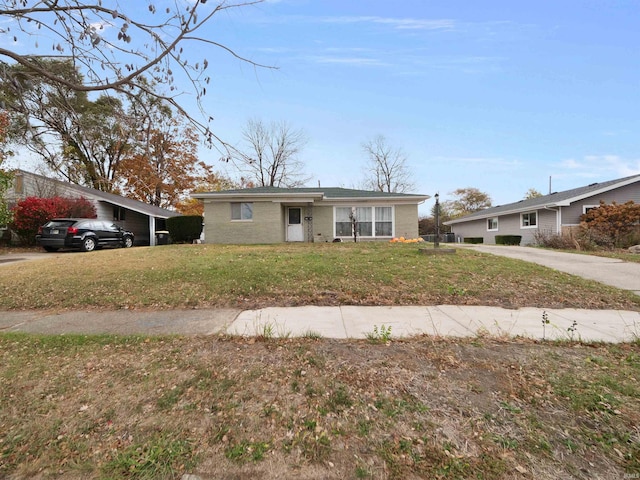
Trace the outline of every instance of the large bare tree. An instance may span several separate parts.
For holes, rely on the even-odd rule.
[[[410,191],[416,187],[412,180],[413,176],[407,164],[407,155],[399,148],[394,148],[388,144],[386,138],[382,135],[377,135],[372,139],[363,144],[362,147],[368,158],[365,168],[365,187],[373,190],[385,192],[405,193]]]
[[[127,95],[136,95],[140,90],[164,100],[191,120],[211,144],[217,139],[208,128],[209,117],[202,111],[204,120],[198,120],[180,105],[178,98],[183,91],[185,78],[190,90],[199,101],[206,92],[210,79],[206,72],[210,62],[201,53],[209,48],[222,49],[243,62],[258,65],[234,52],[231,48],[205,36],[203,26],[221,12],[262,2],[263,0],[234,1],[180,0],[168,2],[157,0],[143,2],[131,0],[0,0],[0,57],[24,66],[23,71],[61,89],[79,92],[99,92],[114,91]],[[83,77],[72,79],[48,68],[45,59],[67,59]],[[6,78],[11,72],[0,65],[0,75]],[[204,44],[206,48],[195,48],[194,43]],[[151,83],[144,81],[144,77],[151,78]]]
[[[273,122],[267,125],[262,120],[250,119],[242,131],[243,146],[235,151],[233,158],[238,167],[256,186],[297,187],[304,185],[309,179],[304,172],[304,163],[300,160],[299,155],[308,141],[305,132],[300,129],[294,129],[286,122]]]

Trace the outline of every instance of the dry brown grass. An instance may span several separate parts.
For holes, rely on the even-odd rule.
[[[496,479],[619,478],[640,473],[640,345],[609,345],[549,344],[520,340],[501,341],[485,338],[459,341],[424,338],[380,344],[367,342],[300,339],[260,341],[235,338],[181,338],[45,337],[1,335],[0,475],[15,478],[178,478],[187,471],[206,479],[275,478],[473,478]]]
[[[259,245],[255,246],[183,245],[163,247],[108,250],[84,254],[75,252],[55,254],[44,260],[5,265],[0,270],[0,309],[157,308],[221,307],[256,308],[268,306],[320,305],[424,305],[447,304],[499,306],[508,307],[640,309],[640,298],[629,293],[533,264],[461,249],[455,255],[437,256],[421,255],[416,245],[393,245],[386,242],[349,244]]]

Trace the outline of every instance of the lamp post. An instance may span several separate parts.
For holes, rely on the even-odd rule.
[[[439,231],[440,233],[439,224],[439,218],[440,214],[439,205],[439,195],[437,192],[435,195],[435,212],[434,216],[435,224],[435,231],[434,248],[439,248]]]

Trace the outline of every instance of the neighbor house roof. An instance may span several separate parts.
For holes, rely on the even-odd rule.
[[[593,183],[586,186],[560,192],[556,192],[536,198],[528,199],[500,206],[485,209],[444,223],[448,225],[492,217],[500,215],[519,213],[542,208],[550,208],[568,206],[577,201],[604,193],[636,182],[640,182],[640,174],[619,179],[597,183]]]
[[[191,193],[192,198],[227,200],[231,198],[247,197],[266,198],[270,198],[274,199],[284,197],[290,198],[297,197],[322,200],[396,200],[421,202],[430,198],[428,195],[383,192],[332,187],[320,188],[291,188],[269,187],[255,187],[257,188],[238,189],[204,193]]]
[[[28,175],[40,180],[63,186],[68,189],[76,191],[83,196],[87,196],[118,206],[122,207],[135,212],[158,218],[168,218],[181,215],[177,212],[152,205],[137,200],[128,198],[115,194],[105,192],[95,189],[54,179],[30,172],[18,169],[14,171],[14,174],[21,174]]]

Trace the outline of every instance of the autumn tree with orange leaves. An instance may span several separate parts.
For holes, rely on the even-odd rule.
[[[141,140],[129,156],[122,161],[120,168],[121,190],[126,196],[153,205],[165,208],[173,208],[202,180],[213,174],[211,167],[198,160],[197,152],[199,140],[198,135],[194,128],[180,115],[174,117],[157,115],[148,130],[143,132]]]

